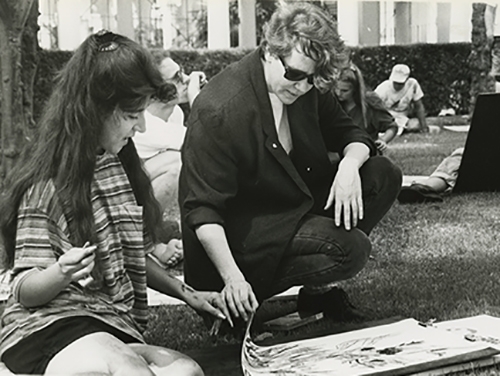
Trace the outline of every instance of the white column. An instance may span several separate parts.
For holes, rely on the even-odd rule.
[[[55,46],[52,46],[51,27],[54,26],[54,16],[56,9],[55,0],[39,0],[39,10],[40,14],[39,17],[39,21],[40,29],[38,33],[38,36],[40,47],[46,49],[50,49]]]
[[[144,45],[146,45],[147,41],[151,38],[151,2],[148,0],[137,0],[137,4],[138,8],[137,10],[140,30],[140,42]]]
[[[345,43],[350,46],[357,46],[359,43],[359,5],[357,1],[347,0],[339,0],[337,4],[338,14],[338,32],[340,36]]]
[[[497,1],[496,1],[489,4],[495,7],[495,16],[494,31],[494,35],[500,35],[500,13],[499,15],[500,3]]]
[[[98,14],[94,16],[96,18],[91,21],[93,22],[92,26],[93,26],[95,31],[99,31],[101,29],[112,30],[111,20],[112,16],[110,11],[110,7],[109,0],[95,0],[94,3]]]
[[[207,9],[208,41],[208,49],[224,49],[230,47],[230,36],[229,13],[229,0],[207,0]]]
[[[472,22],[471,23],[472,16],[472,2],[451,2],[450,31],[450,43],[457,42],[471,42]]]
[[[496,5],[487,4],[487,6],[485,11],[485,15],[486,33],[488,38],[493,38],[494,36],[495,21],[496,15]]]
[[[116,29],[117,33],[126,36],[131,39],[135,41],[135,35],[133,23],[133,16],[132,1],[128,0],[117,0],[116,7],[117,5],[117,22]]]
[[[429,11],[430,3],[413,2],[411,8],[411,43],[424,43],[428,42],[428,37],[427,33],[428,31]]]
[[[438,39],[438,27],[437,23],[438,17],[438,5],[436,2],[432,2],[429,4],[428,15],[426,22],[427,32],[427,43],[437,43]]]
[[[64,50],[74,50],[80,45],[88,34],[85,30],[87,27],[87,23],[81,20],[85,12],[88,12],[90,5],[90,1],[86,0],[60,0],[57,2],[58,12],[58,35],[59,49]]]
[[[394,44],[395,40],[394,33],[395,28],[394,23],[394,1],[385,1],[380,3],[380,30],[381,34],[380,39],[380,45],[390,45]]]
[[[162,29],[163,49],[168,49],[172,48],[172,42],[175,37],[173,24],[174,20],[172,16],[172,6],[166,1],[164,0],[157,3],[160,5],[160,11],[162,15]]]
[[[239,47],[244,48],[251,48],[256,47],[256,21],[255,10],[256,0],[238,0],[238,6],[240,22],[239,27]]]

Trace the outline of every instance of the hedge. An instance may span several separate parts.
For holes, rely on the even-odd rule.
[[[352,59],[362,70],[367,86],[373,88],[379,83],[388,78],[393,65],[397,63],[406,63],[412,70],[412,74],[420,83],[424,92],[424,103],[428,115],[436,116],[442,108],[454,108],[457,114],[467,114],[469,109],[471,76],[466,62],[471,50],[471,43],[455,43],[451,44],[426,44],[399,46],[387,46],[352,48]],[[237,61],[251,51],[247,49],[213,50],[152,50],[153,55],[158,62],[165,56],[169,55],[187,71],[198,70],[204,71],[209,79],[233,62]],[[54,75],[71,56],[71,52],[42,50],[35,82],[34,95],[34,108],[35,120],[39,116],[44,102],[50,93]]]

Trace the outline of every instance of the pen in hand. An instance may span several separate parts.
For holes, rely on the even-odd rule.
[[[89,274],[88,276],[77,281],[79,282],[80,286],[84,288],[88,286],[93,282],[94,282],[94,278]],[[86,241],[82,248],[85,249],[90,245],[90,241]]]

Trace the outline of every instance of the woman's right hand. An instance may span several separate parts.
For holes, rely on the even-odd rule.
[[[71,249],[65,253],[58,259],[57,263],[59,266],[61,273],[70,281],[77,281],[86,277],[90,274],[95,265],[95,255],[96,245],[86,246],[82,248],[76,247]]]
[[[227,283],[221,292],[222,298],[223,298],[233,317],[237,318],[240,317],[246,322],[250,317],[258,308],[259,304],[251,286],[246,280],[238,280],[236,281],[231,281]]]
[[[204,72],[197,71],[193,71],[189,76],[189,81],[187,89],[187,92],[190,105],[191,105],[203,86],[205,85],[207,81],[206,76]]]

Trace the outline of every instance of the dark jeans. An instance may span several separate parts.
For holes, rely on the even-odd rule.
[[[296,234],[288,246],[285,257],[277,272],[277,276],[270,292],[274,295],[284,291],[293,286],[322,286],[353,277],[366,265],[371,249],[371,243],[368,237],[371,231],[387,212],[395,201],[401,188],[402,178],[401,170],[385,157],[377,156],[369,159],[360,170],[363,191],[364,219],[358,222],[358,226],[349,231],[345,230],[344,225],[336,227],[332,218],[327,216],[308,214],[301,223]]]

